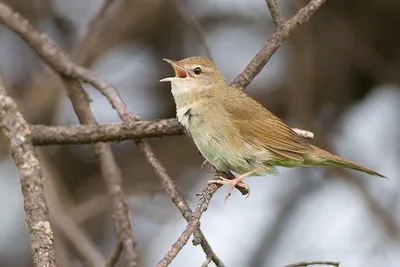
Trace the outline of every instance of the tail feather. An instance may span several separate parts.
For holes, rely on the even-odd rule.
[[[321,166],[334,167],[347,168],[363,172],[372,175],[377,176],[383,178],[387,178],[387,177],[363,166],[342,158],[338,156],[332,154],[326,151],[312,145],[313,151],[309,154],[305,156],[305,164],[312,165],[317,165]]]

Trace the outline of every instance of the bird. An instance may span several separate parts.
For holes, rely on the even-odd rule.
[[[231,186],[225,199],[229,198],[235,185],[250,190],[249,186],[243,183],[244,179],[250,176],[263,176],[277,173],[277,167],[310,167],[315,166],[347,168],[384,178],[385,176],[368,168],[330,153],[311,144],[300,134],[287,125],[279,118],[244,92],[229,85],[221,72],[215,64],[207,58],[199,57],[189,57],[178,61],[163,59],[171,65],[175,72],[175,76],[162,79],[159,82],[170,82],[172,95],[176,106],[176,116],[179,122],[192,138],[202,156],[220,172],[240,174],[235,179],[228,179],[221,177],[207,182]]]

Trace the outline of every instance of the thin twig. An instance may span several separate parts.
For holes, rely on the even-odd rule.
[[[275,30],[275,31],[269,38],[265,44],[261,49],[251,60],[244,70],[234,78],[234,80],[229,84],[232,86],[244,90],[251,82],[261,71],[268,62],[272,56],[286,39],[301,25],[308,21],[310,18],[320,7],[326,0],[311,0],[306,6],[302,8],[290,19],[285,22],[283,26]]]
[[[99,36],[99,32],[104,21],[107,15],[108,10],[109,11],[116,0],[105,0],[102,6],[97,13],[89,23],[87,28],[87,32],[85,36],[79,45],[78,44],[72,53],[72,58],[76,60],[76,63],[86,67],[86,63],[89,61],[88,57],[88,53],[98,41],[97,38]]]
[[[185,229],[181,235],[164,257],[155,267],[167,267],[182,249],[185,245],[195,230],[199,228],[200,222],[200,218],[202,214],[206,211],[209,203],[212,197],[221,185],[211,184],[201,194],[196,208],[192,215],[190,221]]]
[[[211,259],[209,258],[207,258],[201,266],[202,267],[209,267],[207,266],[211,263]]]
[[[161,182],[163,187],[173,202],[179,210],[186,221],[190,222],[193,214],[188,204],[179,192],[175,184],[163,166],[157,159],[153,151],[147,146],[140,146],[141,150],[146,156],[150,165],[159,178]],[[195,238],[196,242],[200,239],[200,243],[207,257],[211,258],[217,267],[225,267],[224,263],[221,261],[213,251],[200,229],[196,229],[194,233]],[[194,245],[198,245],[195,242]]]
[[[87,125],[50,126],[38,125],[32,125],[32,142],[38,146],[49,145],[82,144],[86,144],[98,142],[118,142],[126,140],[139,140],[145,138],[157,138],[170,135],[180,135],[184,134],[184,129],[178,122],[176,119],[163,119],[165,120],[148,121],[130,122],[119,124]]]
[[[274,23],[276,28],[279,28],[283,26],[285,22],[285,20],[278,5],[276,0],[266,0],[267,5],[269,9],[273,22]]]
[[[213,59],[211,51],[205,32],[204,28],[193,18],[194,17],[187,14],[187,13],[182,6],[183,5],[183,1],[174,0],[170,0],[175,7],[177,11],[181,17],[185,22],[187,24],[193,29],[205,51],[208,58],[213,61]]]
[[[138,266],[138,254],[134,239],[133,232],[131,228],[129,216],[129,208],[125,200],[122,188],[122,181],[121,172],[118,167],[109,145],[102,143],[97,143],[92,145],[95,154],[100,164],[101,171],[105,181],[108,193],[109,193],[112,199],[114,216],[114,223],[118,240],[118,241],[122,243],[125,251],[124,255],[128,266]],[[90,108],[89,103],[84,93],[82,86],[78,80],[63,78],[64,83],[67,90],[76,114],[82,124],[98,124],[93,113]]]
[[[114,250],[111,254],[105,265],[105,267],[114,267],[118,261],[119,258],[122,252],[123,248],[122,244],[118,242],[118,243]]]
[[[300,262],[292,264],[287,265],[284,267],[305,267],[313,265],[327,265],[339,267],[340,262],[322,261],[302,261],[304,262]]]
[[[8,97],[1,78],[0,79],[0,110],[1,130],[8,140],[11,154],[14,160],[19,173],[22,192],[24,200],[24,205],[28,230],[30,235],[32,255],[33,255],[33,265],[38,267],[45,266],[53,267],[57,266],[53,244],[53,233],[48,216],[48,207],[45,199],[43,190],[44,184],[44,179],[39,160],[30,139],[30,130],[28,125],[23,117],[18,111],[15,103],[12,98]]]

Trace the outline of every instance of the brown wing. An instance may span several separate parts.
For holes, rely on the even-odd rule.
[[[240,130],[242,135],[248,142],[262,146],[272,151],[281,156],[298,161],[304,161],[303,155],[307,153],[312,149],[310,145],[304,142],[304,140],[272,113],[267,110],[263,106],[243,92],[234,88],[229,88],[229,92],[225,94],[224,99],[221,99],[222,104]]]

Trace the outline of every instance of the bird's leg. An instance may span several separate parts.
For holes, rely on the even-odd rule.
[[[213,170],[213,166],[210,162],[209,163],[207,159],[205,159],[201,166],[200,170],[202,170],[207,164],[208,162],[210,165],[210,169],[206,171],[209,173],[214,173]]]
[[[249,197],[250,193],[250,189],[248,185],[243,183],[242,181],[246,178],[259,171],[257,168],[256,168],[233,179],[232,180],[221,177],[217,177],[220,179],[216,180],[212,180],[208,181],[208,184],[213,183],[215,183],[225,185],[229,185],[230,187],[228,192],[225,198],[225,201],[229,198],[235,186],[239,186],[243,188],[248,191],[248,193],[246,197],[246,199]]]
[[[200,170],[202,170],[206,165],[208,161],[207,162],[207,158],[206,161],[205,159],[201,166]]]

